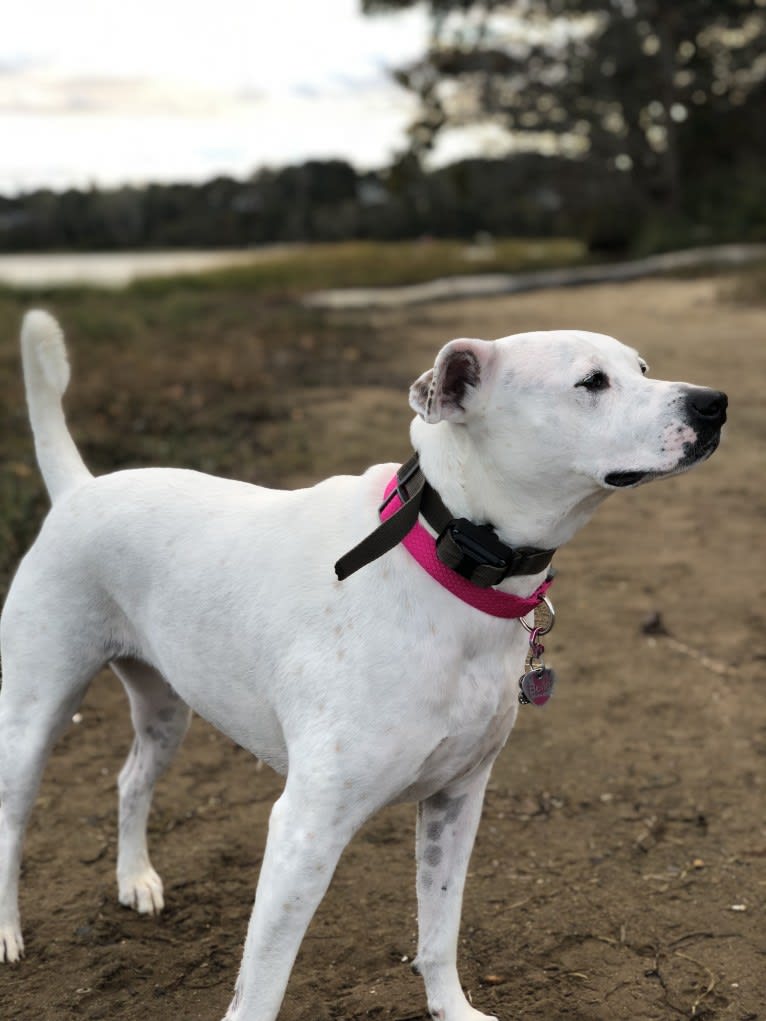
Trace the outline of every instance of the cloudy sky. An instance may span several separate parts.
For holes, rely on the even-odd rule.
[[[21,0],[5,23],[0,39],[0,194],[35,188],[140,183],[152,180],[200,180],[221,172],[243,177],[261,164],[275,166],[312,157],[342,156],[362,167],[382,166],[404,142],[404,130],[412,112],[409,97],[391,82],[387,70],[418,55],[426,45],[426,16],[418,10],[390,17],[362,18],[359,0],[220,0],[208,5],[182,0],[120,0]]]

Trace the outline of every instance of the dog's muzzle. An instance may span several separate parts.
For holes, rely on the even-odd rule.
[[[709,457],[718,446],[721,430],[727,419],[728,398],[726,393],[708,388],[690,386],[685,389],[680,401],[688,426],[696,432],[696,441],[685,445],[684,456],[670,472],[659,472],[641,470],[610,472],[604,479],[606,484],[615,488],[626,488],[668,474],[675,474]]]

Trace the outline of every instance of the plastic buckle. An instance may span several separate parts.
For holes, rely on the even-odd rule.
[[[388,495],[380,505],[378,509],[378,515],[382,513],[396,495],[399,499],[404,506],[409,498],[409,494],[407,494],[405,488],[407,484],[417,473],[420,469],[419,460],[415,459],[403,476],[400,478],[397,472],[397,485]]]

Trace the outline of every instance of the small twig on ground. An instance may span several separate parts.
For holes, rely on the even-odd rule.
[[[690,1019],[697,1017],[697,1010],[702,1001],[712,992],[716,985],[716,977],[712,971],[705,965],[701,962],[679,951],[675,951],[674,956],[681,958],[697,966],[707,973],[708,979],[708,985],[692,1004],[690,1010]]]
[[[648,636],[651,643],[661,640],[679,653],[697,660],[704,667],[721,676],[732,676],[741,674],[741,670],[733,668],[721,661],[710,656],[705,653],[674,637],[667,628],[659,611],[655,611],[644,620],[641,626],[642,633]]]
[[[671,1001],[669,990],[660,967],[660,956],[663,951],[657,950],[654,955],[652,969],[645,974],[657,977],[664,994],[665,1003],[668,1007],[680,1014],[686,1016],[686,1011],[680,1008]]]
[[[663,640],[677,652],[695,659],[703,666],[713,672],[721,676],[737,676],[741,675],[741,670],[736,670],[719,660],[715,659],[679,640],[671,636],[666,636]]]

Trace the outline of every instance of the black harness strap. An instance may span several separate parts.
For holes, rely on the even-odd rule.
[[[398,484],[381,506],[380,511],[388,504],[394,495],[398,495],[403,505],[356,546],[337,561],[335,571],[339,580],[343,580],[362,567],[383,555],[400,543],[417,521],[424,489],[426,485],[425,479],[419,468],[419,460],[417,452],[397,472]]]
[[[413,527],[421,513],[436,534],[437,556],[442,563],[481,588],[499,584],[506,577],[537,574],[550,564],[555,550],[524,547],[512,548],[503,543],[490,525],[477,525],[467,519],[453,517],[437,492],[427,482],[419,466],[419,457],[416,452],[397,472],[397,485],[379,508],[380,512],[397,495],[403,505],[356,546],[337,561],[335,566],[336,576],[341,580],[383,555],[400,543]]]

